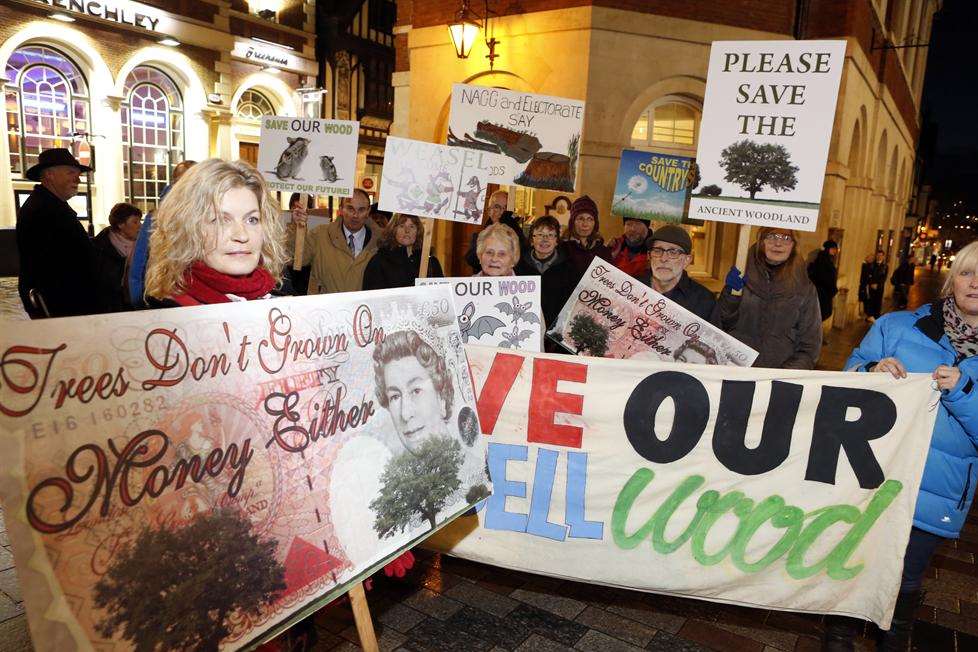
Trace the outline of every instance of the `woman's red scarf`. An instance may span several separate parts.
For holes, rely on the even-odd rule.
[[[229,293],[250,300],[267,296],[275,286],[275,281],[269,272],[259,265],[252,273],[244,276],[232,276],[216,271],[198,260],[184,274],[185,293],[172,297],[173,301],[182,306],[223,303],[230,302]]]

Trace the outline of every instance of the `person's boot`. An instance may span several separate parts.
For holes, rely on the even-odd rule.
[[[831,615],[826,615],[825,620],[825,630],[822,642],[822,652],[853,652],[854,648],[854,641],[860,634],[862,627],[861,621],[850,617]]]
[[[911,640],[915,613],[922,600],[923,592],[919,591],[899,593],[891,622],[890,630],[881,631],[877,640],[877,652],[906,652],[909,648]]]

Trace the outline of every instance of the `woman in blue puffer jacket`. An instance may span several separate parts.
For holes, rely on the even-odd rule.
[[[877,321],[847,362],[846,369],[853,371],[890,373],[897,379],[909,373],[930,373],[942,395],[916,504],[912,529],[905,556],[901,585],[890,630],[882,633],[877,650],[906,650],[911,636],[914,614],[920,598],[923,576],[932,555],[944,539],[958,537],[972,502],[978,469],[978,328],[978,242],[973,242],[959,252],[951,268],[940,299],[913,312],[902,311],[888,314]],[[852,619],[829,617],[824,650],[853,650]]]

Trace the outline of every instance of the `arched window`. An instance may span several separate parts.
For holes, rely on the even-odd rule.
[[[242,93],[238,103],[235,115],[240,118],[249,120],[258,121],[263,115],[275,115],[275,111],[272,103],[264,94],[256,90],[247,90]]]
[[[685,148],[694,148],[700,120],[700,111],[690,104],[668,100],[655,103],[646,109],[641,115],[634,126],[631,139],[633,148],[653,147],[658,144],[670,145]]]
[[[121,108],[124,164],[126,173],[126,199],[145,212],[155,208],[160,194],[169,181],[172,167],[184,159],[183,109],[182,98],[176,85],[170,77],[158,69],[148,66],[138,66],[131,71],[126,80],[123,103]]]
[[[22,176],[27,169],[34,165],[40,152],[48,148],[63,147],[71,149],[75,139],[74,134],[87,133],[89,129],[90,106],[86,81],[79,69],[68,56],[51,47],[42,45],[28,45],[19,48],[12,53],[6,64],[4,89],[6,108],[6,124],[9,142],[11,174]]]

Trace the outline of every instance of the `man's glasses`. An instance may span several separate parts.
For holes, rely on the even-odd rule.
[[[665,249],[658,247],[652,247],[649,251],[650,257],[657,258],[662,258],[666,260],[676,260],[685,255],[685,251],[681,249]]]
[[[764,239],[768,241],[773,241],[784,242],[793,241],[793,237],[789,234],[775,233],[768,233]]]

